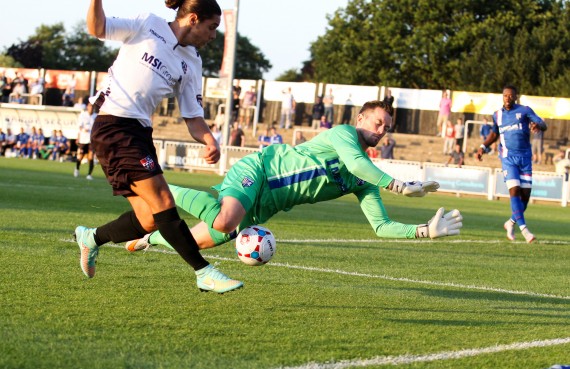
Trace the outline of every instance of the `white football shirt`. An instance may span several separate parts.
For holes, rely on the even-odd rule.
[[[202,98],[202,60],[195,46],[181,46],[166,21],[153,14],[146,13],[133,18],[106,18],[106,32],[105,39],[124,42],[117,57],[110,69],[106,86],[101,91],[106,95],[101,111],[115,116],[138,119],[142,125],[148,127],[152,126],[151,117],[162,98],[174,96],[178,101],[182,117],[186,118],[203,117]]]

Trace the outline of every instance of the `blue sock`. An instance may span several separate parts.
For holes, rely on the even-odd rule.
[[[512,213],[512,218],[518,224],[520,228],[521,228],[527,225],[526,224],[524,216],[525,206],[520,196],[515,196],[510,198]]]

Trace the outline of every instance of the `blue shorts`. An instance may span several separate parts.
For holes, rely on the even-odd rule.
[[[502,162],[502,167],[505,183],[508,189],[518,186],[522,188],[532,188],[532,157],[512,156],[511,157],[501,158]]]

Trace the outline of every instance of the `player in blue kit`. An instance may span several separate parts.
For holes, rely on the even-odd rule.
[[[477,151],[477,159],[482,161],[482,155],[488,151],[490,145],[498,139],[500,140],[499,150],[505,182],[509,190],[512,214],[511,218],[504,223],[504,227],[507,232],[507,238],[512,241],[515,239],[514,226],[516,222],[528,244],[534,241],[535,237],[528,228],[524,217],[524,213],[529,202],[532,188],[532,152],[530,140],[530,134],[539,130],[544,131],[548,128],[545,123],[530,107],[517,104],[517,88],[511,85],[503,87],[503,107],[493,114],[493,127],[490,134]]]

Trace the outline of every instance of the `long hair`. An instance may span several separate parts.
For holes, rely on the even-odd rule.
[[[387,112],[390,116],[393,116],[393,110],[392,106],[383,101],[376,100],[370,101],[369,101],[364,104],[360,110],[358,114],[362,114],[367,111],[376,109],[377,108],[381,108]]]
[[[197,14],[198,20],[202,21],[213,18],[215,16],[221,16],[222,12],[220,7],[216,0],[165,0],[165,6],[176,11],[176,19],[181,19],[191,13]]]

